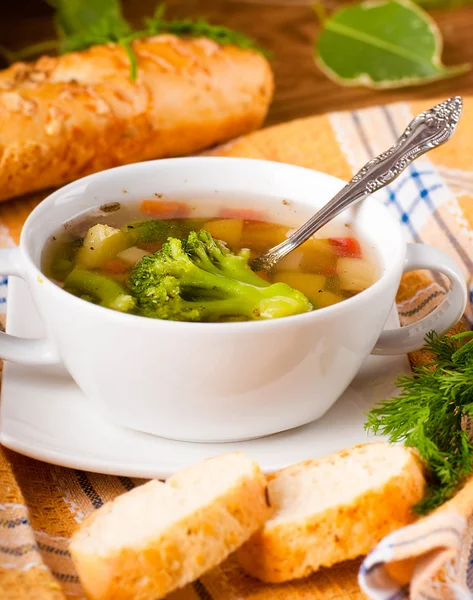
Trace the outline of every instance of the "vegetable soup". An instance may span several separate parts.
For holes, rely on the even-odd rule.
[[[195,212],[191,204],[153,199],[140,202],[111,203],[83,214],[64,225],[48,242],[43,252],[42,266],[45,274],[67,291],[87,301],[119,311],[155,318],[186,321],[235,321],[274,318],[293,315],[323,308],[338,303],[359,293],[374,283],[377,277],[377,266],[365,244],[358,239],[348,223],[343,225],[343,235],[311,238],[279,262],[270,273],[254,273],[249,266],[253,258],[286,239],[295,227],[269,221],[264,213],[246,209],[209,210],[206,218]]]

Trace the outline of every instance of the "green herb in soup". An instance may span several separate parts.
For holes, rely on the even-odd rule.
[[[158,319],[204,322],[262,320],[299,314],[338,303],[364,290],[376,280],[376,266],[365,255],[359,242],[347,227],[347,236],[322,239],[311,238],[277,264],[271,274],[253,272],[248,264],[252,258],[284,240],[290,233],[291,227],[263,220],[260,214],[251,211],[225,210],[209,218],[190,218],[191,208],[183,203],[146,200],[138,208],[119,205],[108,211],[108,204],[65,225],[64,230],[52,238],[45,249],[43,259],[43,272],[67,291],[85,300],[115,310]]]

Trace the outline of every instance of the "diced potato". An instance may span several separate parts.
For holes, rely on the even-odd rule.
[[[303,258],[303,252],[299,250],[296,250],[291,252],[277,263],[274,267],[274,272],[289,271],[295,271],[299,270],[301,262]]]
[[[263,222],[252,221],[244,223],[244,225],[241,240],[241,247],[253,249],[259,251],[263,251],[272,247],[284,241],[287,237],[289,228],[284,226]]]
[[[273,277],[274,282],[282,282],[287,284],[293,288],[298,290],[310,299],[316,301],[320,294],[319,290],[323,290],[325,283],[325,277],[321,275],[316,274],[292,272],[279,272]]]
[[[306,249],[309,251],[317,252],[326,256],[333,256],[334,254],[332,246],[329,240],[327,239],[310,238],[299,247],[303,250]]]
[[[134,266],[145,256],[149,256],[150,253],[140,248],[133,246],[122,251],[117,254],[117,258],[129,265]]]
[[[318,272],[322,272],[335,266],[337,258],[328,240],[322,239],[311,238],[298,248],[304,253],[300,263],[300,268],[305,271]]]
[[[316,297],[314,297],[314,303],[317,308],[323,308],[340,302],[345,299],[341,296],[329,291],[323,291],[317,293]]]
[[[373,284],[376,278],[376,267],[371,263],[364,259],[350,258],[339,258],[337,265],[337,273],[339,277],[340,285],[342,290],[357,292],[361,291]]]
[[[243,229],[243,220],[239,219],[222,219],[218,220],[210,221],[204,224],[203,229],[210,233],[214,238],[225,242],[232,248],[239,248]]]
[[[96,224],[89,229],[84,239],[83,244],[77,254],[77,264],[86,268],[92,269],[102,267],[105,263],[114,258],[121,251],[126,248],[126,239],[124,233],[119,230],[104,224]]]

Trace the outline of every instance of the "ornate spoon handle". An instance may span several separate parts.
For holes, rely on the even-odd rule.
[[[252,264],[253,270],[268,271],[281,259],[304,242],[323,226],[350,205],[357,202],[392,182],[409,164],[422,155],[446,142],[454,133],[462,111],[462,99],[458,96],[449,99],[420,114],[413,119],[396,143],[389,149],[368,162],[351,180],[351,181],[312,217],[286,240],[255,259]]]

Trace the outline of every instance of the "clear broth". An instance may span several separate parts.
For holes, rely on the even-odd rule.
[[[208,206],[201,202],[193,203],[155,198],[148,200],[111,203],[88,211],[65,223],[62,228],[51,237],[44,249],[42,257],[42,269],[46,276],[62,286],[80,256],[86,255],[83,249],[90,228],[98,224],[120,229],[146,220],[165,221],[176,224],[172,237],[185,237],[190,230],[206,229],[216,239],[223,241],[234,252],[249,248],[251,258],[256,256],[286,239],[300,221],[300,216],[291,211],[291,202],[282,200],[281,209],[290,225],[271,221],[268,216],[270,211],[247,208],[220,208],[215,204]],[[360,240],[350,223],[334,223],[321,230],[317,236],[310,239],[282,260],[270,274],[258,273],[270,283],[283,282],[300,291],[309,299],[315,310],[340,302],[361,292],[376,281],[378,272],[373,253],[367,244]],[[106,255],[104,260],[98,260],[100,247],[86,249],[89,256],[93,255],[91,271],[110,278],[126,290],[127,281],[134,266],[133,257],[139,257],[140,253],[153,253],[159,251],[163,240],[138,240],[130,245],[137,250],[127,254],[127,261],[122,251]],[[95,302],[94,297],[84,297],[87,301]]]

